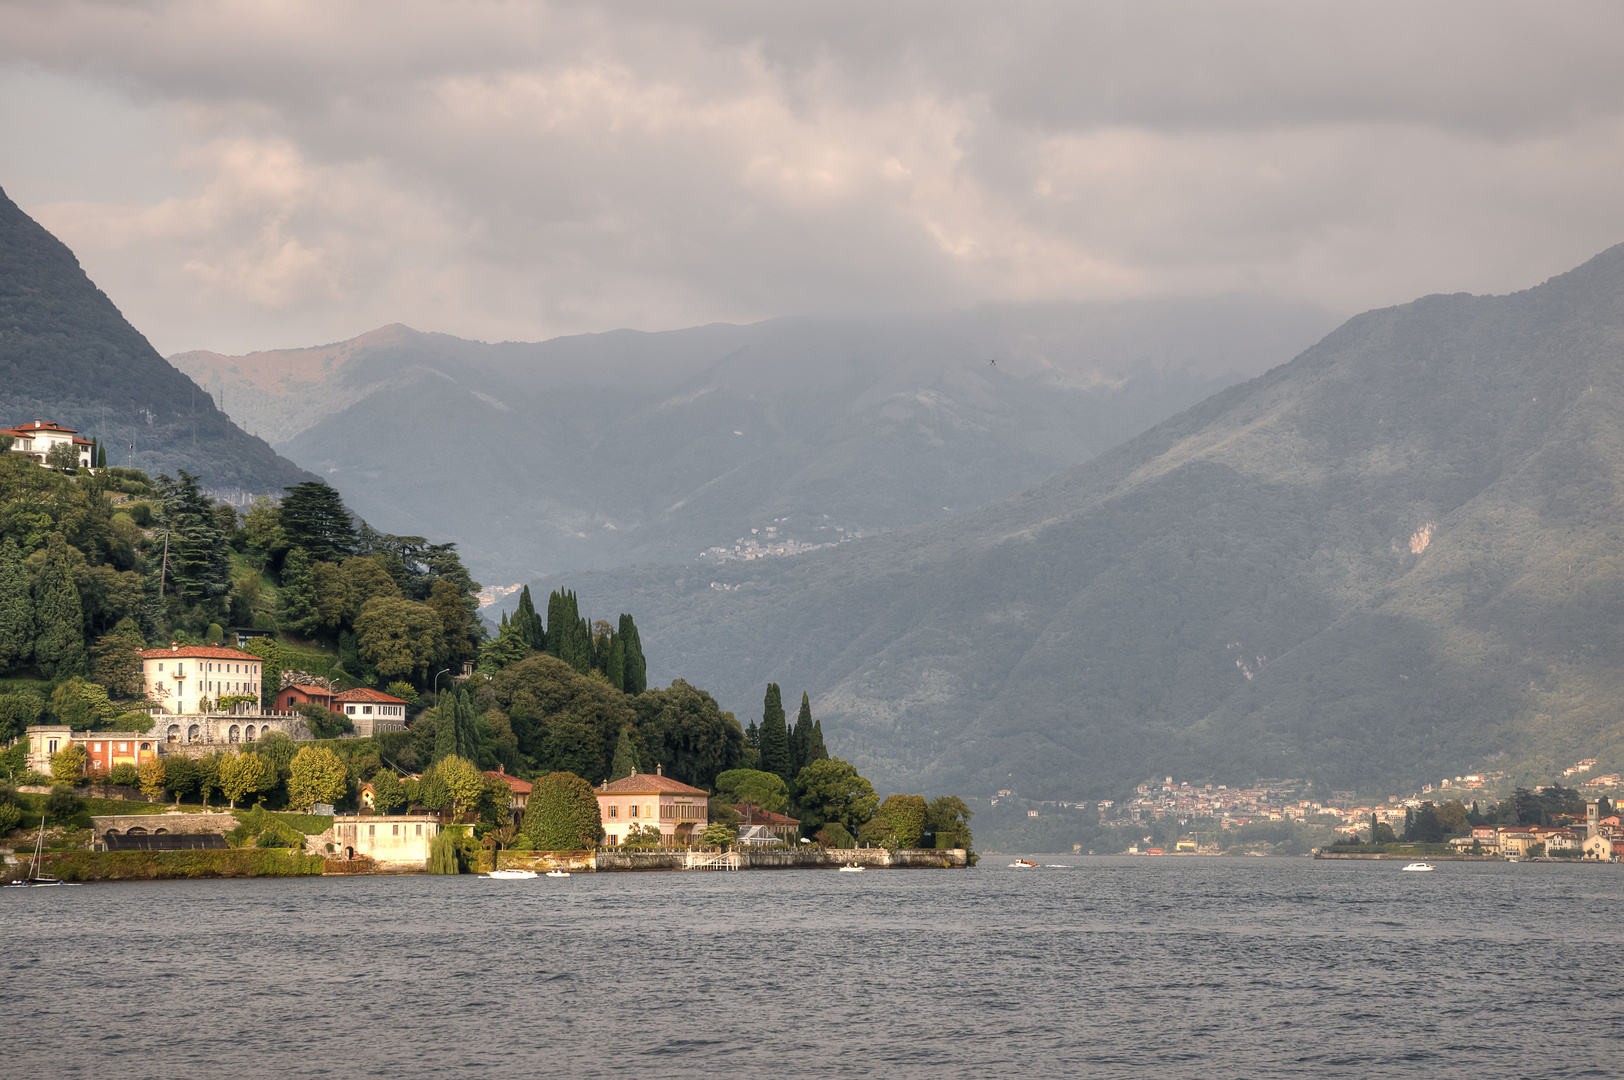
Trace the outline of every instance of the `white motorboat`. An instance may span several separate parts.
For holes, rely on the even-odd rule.
[[[861,872],[865,870],[865,867],[849,863],[838,868],[839,872]]]
[[[568,877],[572,875],[565,871],[555,869],[547,872],[546,876],[554,878]]]
[[[1008,865],[1012,868],[1035,868],[1039,866],[1036,862],[1022,859],[1017,860]]]
[[[481,876],[488,879],[507,880],[532,879],[539,875],[534,871],[521,869],[500,869]]]
[[[1407,865],[1402,868],[1404,872],[1432,872],[1436,868],[1430,864],[1423,862],[1416,862]]]

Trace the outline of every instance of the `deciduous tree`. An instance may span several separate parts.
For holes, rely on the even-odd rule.
[[[167,785],[167,771],[163,759],[155,757],[141,761],[137,769],[140,789],[148,797],[155,800],[161,798]]]
[[[232,808],[247,795],[265,790],[274,783],[274,772],[265,761],[256,754],[236,753],[225,757],[220,764],[219,783],[223,793],[228,799]]]
[[[50,538],[44,563],[34,588],[36,627],[34,656],[42,671],[49,675],[75,672],[83,663],[83,616],[79,595],[73,580],[74,553],[61,534],[57,533]]]
[[[428,665],[444,653],[443,629],[438,615],[426,605],[397,597],[377,597],[365,604],[355,622],[360,654],[384,677],[426,678]]]
[[[146,646],[135,620],[126,616],[115,627],[113,631],[97,639],[91,650],[91,673],[95,682],[106,688],[108,694],[121,698],[136,698],[144,692],[141,652]]]
[[[88,753],[78,744],[71,743],[50,756],[50,769],[52,779],[59,783],[71,784],[79,782],[83,777],[88,761]]]
[[[305,746],[297,752],[290,763],[290,774],[288,784],[289,805],[298,811],[309,812],[316,803],[334,803],[343,798],[347,790],[348,774],[343,762],[331,748],[316,746]]]
[[[763,810],[780,813],[788,808],[788,788],[782,778],[773,773],[748,769],[734,769],[722,773],[715,778],[716,793],[734,803],[749,803]]]
[[[51,711],[57,721],[77,730],[87,730],[96,726],[103,720],[116,714],[118,710],[112,707],[105,689],[99,684],[88,682],[77,675],[60,683],[52,694]]]
[[[651,763],[663,764],[666,775],[697,787],[710,788],[719,774],[743,764],[743,733],[733,714],[723,711],[709,693],[677,678],[668,688],[648,690],[630,702],[637,717],[637,732]]]
[[[373,806],[378,814],[388,814],[407,803],[407,793],[393,769],[381,768],[373,775],[371,782],[373,789]]]
[[[869,782],[858,774],[854,766],[839,758],[829,758],[809,764],[796,779],[800,793],[799,813],[804,831],[815,831],[829,823],[839,823],[850,832],[855,832],[874,815],[878,805],[878,798]]]

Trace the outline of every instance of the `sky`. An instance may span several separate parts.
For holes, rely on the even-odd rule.
[[[524,340],[625,327],[653,330],[799,314],[865,314],[1241,293],[1305,302],[1344,314],[1437,292],[1504,292],[1530,286],[1624,239],[1624,5],[1613,3],[1020,3],[429,3],[0,0],[0,189],[74,249],[89,274],[162,352],[280,348],[334,342],[391,322],[483,340]]]

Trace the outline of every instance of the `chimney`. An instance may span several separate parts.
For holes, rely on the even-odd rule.
[[[657,764],[657,769],[656,776],[663,776],[663,764]]]
[[[178,651],[178,642],[174,642],[172,641],[171,645],[172,651]]]

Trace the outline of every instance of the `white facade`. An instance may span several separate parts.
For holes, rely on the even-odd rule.
[[[64,443],[79,444],[79,465],[89,467],[94,464],[90,459],[90,447],[87,441],[76,438],[77,432],[54,423],[36,419],[30,423],[4,430],[1,434],[10,434],[14,439],[11,452],[24,454],[43,465],[52,447]]]

